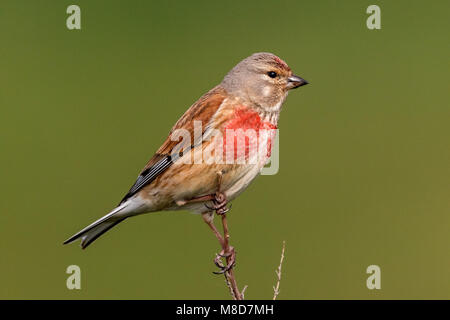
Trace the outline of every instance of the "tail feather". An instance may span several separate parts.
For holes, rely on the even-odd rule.
[[[91,243],[104,233],[127,218],[122,215],[118,216],[119,213],[123,213],[124,209],[127,207],[127,203],[123,203],[123,204],[119,206],[106,215],[83,229],[65,241],[64,242],[65,245],[81,238],[81,247],[84,249]]]
[[[111,221],[106,221],[102,223],[88,232],[84,234],[81,238],[81,245],[82,249],[85,249],[90,244],[103,234],[116,225],[126,219],[127,218],[120,218],[122,219]]]

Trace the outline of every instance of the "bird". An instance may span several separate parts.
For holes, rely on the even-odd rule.
[[[266,52],[259,52],[251,55],[241,61],[228,72],[220,83],[198,99],[179,119],[170,131],[168,137],[144,167],[135,182],[117,206],[110,212],[67,239],[64,245],[80,239],[83,250],[106,232],[127,218],[146,213],[169,210],[184,210],[199,214],[212,230],[225,251],[227,238],[221,236],[213,222],[214,213],[224,216],[229,209],[228,204],[241,194],[260,173],[265,164],[269,161],[282,107],[290,90],[306,85],[307,81],[294,74],[286,62],[274,54]]]

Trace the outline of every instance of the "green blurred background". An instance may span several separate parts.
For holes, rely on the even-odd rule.
[[[247,299],[271,299],[283,240],[287,240],[280,299],[325,299],[450,298],[450,209],[449,192],[450,171],[449,46],[449,1],[186,1],[31,1],[1,0],[0,5],[0,194],[0,298],[117,299],[229,299],[222,277],[213,275],[212,258],[219,249],[217,242],[199,216],[183,212],[169,212],[144,215],[125,221],[83,252],[77,244],[63,246],[62,241],[114,207],[134,181],[139,171],[166,137],[171,126],[196,99],[219,82],[238,61],[255,52],[268,51],[278,55],[311,84],[290,93],[280,119],[280,169],[277,175],[260,177],[235,203],[229,217],[233,245],[237,248],[237,279],[240,286],[248,285]],[[82,290],[67,290],[65,268],[73,263],[82,267]],[[75,3],[81,7],[82,31],[66,29],[66,6]],[[365,9],[371,4],[380,5],[382,30],[367,30]],[[367,290],[365,269],[373,263],[381,267],[381,290]]]

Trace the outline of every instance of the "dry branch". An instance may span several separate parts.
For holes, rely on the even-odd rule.
[[[275,271],[275,272],[277,276],[277,281],[276,286],[273,287],[274,291],[273,301],[274,299],[275,301],[280,292],[279,287],[280,289],[281,275],[281,271],[284,258],[285,246],[285,241],[283,241],[283,245],[281,255],[280,263],[278,267]]]

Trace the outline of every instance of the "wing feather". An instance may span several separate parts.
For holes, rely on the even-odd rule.
[[[175,130],[180,129],[187,130],[190,134],[192,140],[194,136],[194,121],[201,121],[203,130],[202,135],[207,127],[207,125],[226,97],[226,91],[222,88],[217,86],[203,96],[186,111],[173,127],[170,132],[168,137],[152,158],[148,162],[127,194],[123,198],[120,203],[124,202],[138,192],[144,187],[152,182],[173,164],[178,158],[178,152],[174,152],[174,147],[179,144],[179,140],[172,140],[171,137]],[[189,148],[195,148],[197,144],[191,141],[190,145],[183,147],[183,153],[191,149]]]

